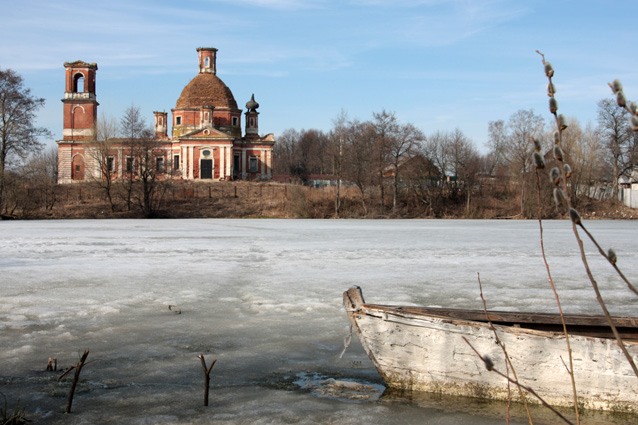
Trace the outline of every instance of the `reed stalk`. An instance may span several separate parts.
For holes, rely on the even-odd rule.
[[[569,215],[572,223],[572,229],[579,248],[583,265],[604,316],[611,329],[619,347],[626,358],[634,373],[638,378],[638,368],[627,350],[621,337],[611,317],[597,282],[592,272],[584,249],[584,245],[579,233],[578,227],[582,228],[598,248],[603,255],[619,273],[619,270],[611,259],[611,255],[606,255],[590,232],[586,231],[579,213],[574,207],[568,187],[567,181],[571,174],[571,167],[564,161],[565,157],[562,148],[562,140],[563,132],[567,127],[564,116],[558,113],[558,104],[555,97],[556,91],[553,82],[554,70],[550,63],[546,61],[544,54],[537,50],[536,52],[542,57],[542,62],[548,82],[549,109],[555,120],[556,128],[553,151],[555,159],[560,166],[553,168],[550,174],[550,179],[555,185],[555,194],[561,194],[556,198],[558,207],[563,207]],[[638,131],[638,108],[634,102],[627,103],[620,82],[616,81],[609,85],[617,96],[617,102],[619,106],[624,107],[632,114],[632,126],[635,122],[634,131]],[[621,276],[633,291],[638,293],[621,272]],[[535,152],[534,159],[537,163],[538,152]]]
[[[482,285],[479,274],[477,276],[477,280],[479,285],[480,295],[483,305],[483,309],[490,329],[494,335],[496,343],[503,352],[506,363],[506,368],[507,376],[509,376],[509,371],[511,370],[514,377],[514,381],[518,384],[519,380],[515,368],[504,344],[498,335],[497,331],[489,317],[486,300],[483,293]],[[529,424],[533,425],[533,421],[525,393],[521,385],[517,384],[517,388],[519,392],[519,395],[524,404]],[[508,380],[508,416],[507,423],[509,423],[509,403],[511,399],[510,390],[510,383],[512,382]]]
[[[564,423],[571,425],[576,425],[545,400],[531,387],[523,384],[507,375],[495,368],[491,359],[486,356],[482,356],[474,346],[463,336],[463,339],[480,359],[482,360],[487,370],[495,373],[506,379],[509,382],[523,389],[538,399],[540,403],[558,416]]]

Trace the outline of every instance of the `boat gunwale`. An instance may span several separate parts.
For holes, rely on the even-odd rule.
[[[491,310],[486,311],[449,308],[371,304],[365,303],[359,306],[360,310],[376,311],[382,314],[391,314],[399,316],[406,316],[435,318],[451,322],[460,321],[482,325],[490,323],[497,326],[516,328],[555,333],[563,333],[562,322],[559,314],[548,313],[514,312]],[[610,339],[614,338],[605,316],[591,315],[569,314],[564,316],[568,334]],[[638,318],[626,316],[612,316],[613,321],[624,341],[628,343],[638,343]]]

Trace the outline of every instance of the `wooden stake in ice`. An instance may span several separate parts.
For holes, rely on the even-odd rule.
[[[204,400],[204,406],[208,406],[209,400],[210,375],[213,368],[217,360],[218,359],[214,359],[209,367],[207,367],[205,359],[203,354],[201,354],[197,357],[201,360],[202,367],[204,372],[205,381]]]
[[[65,413],[71,413],[72,404],[75,390],[78,382],[81,370],[85,363],[89,353],[89,349],[85,349],[85,350],[79,361],[76,365],[69,368],[64,374],[60,376],[59,381],[65,376],[72,370],[75,369],[75,373],[69,393]]]

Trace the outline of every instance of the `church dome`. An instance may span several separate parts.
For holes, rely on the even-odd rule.
[[[183,90],[176,103],[176,109],[199,108],[206,106],[213,106],[216,108],[224,108],[237,109],[237,104],[231,91],[222,80],[212,73],[200,73],[192,79],[188,85]]]

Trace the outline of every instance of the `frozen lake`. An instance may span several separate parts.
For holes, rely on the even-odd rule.
[[[0,392],[6,396],[11,407],[19,403],[35,423],[63,424],[238,424],[318,423],[449,424],[504,424],[505,405],[419,395],[413,397],[383,393],[382,383],[356,340],[340,358],[349,324],[341,303],[342,292],[352,285],[361,285],[367,301],[482,309],[477,280],[479,274],[490,309],[554,311],[555,306],[540,253],[538,221],[392,220],[385,221],[331,220],[72,220],[68,221],[0,221]],[[583,269],[569,221],[544,222],[546,251],[566,311],[592,313],[600,311]],[[638,281],[637,221],[591,221],[586,224],[605,248],[614,247],[621,267],[632,282]],[[586,240],[591,265],[613,313],[637,315],[638,303]],[[69,416],[63,413],[70,382],[56,380],[61,373],[44,372],[49,357],[56,358],[61,369],[76,363],[85,347],[91,351]],[[203,407],[203,374],[198,355],[219,359],[212,373],[210,405]],[[341,391],[351,383],[361,384],[353,391]]]

